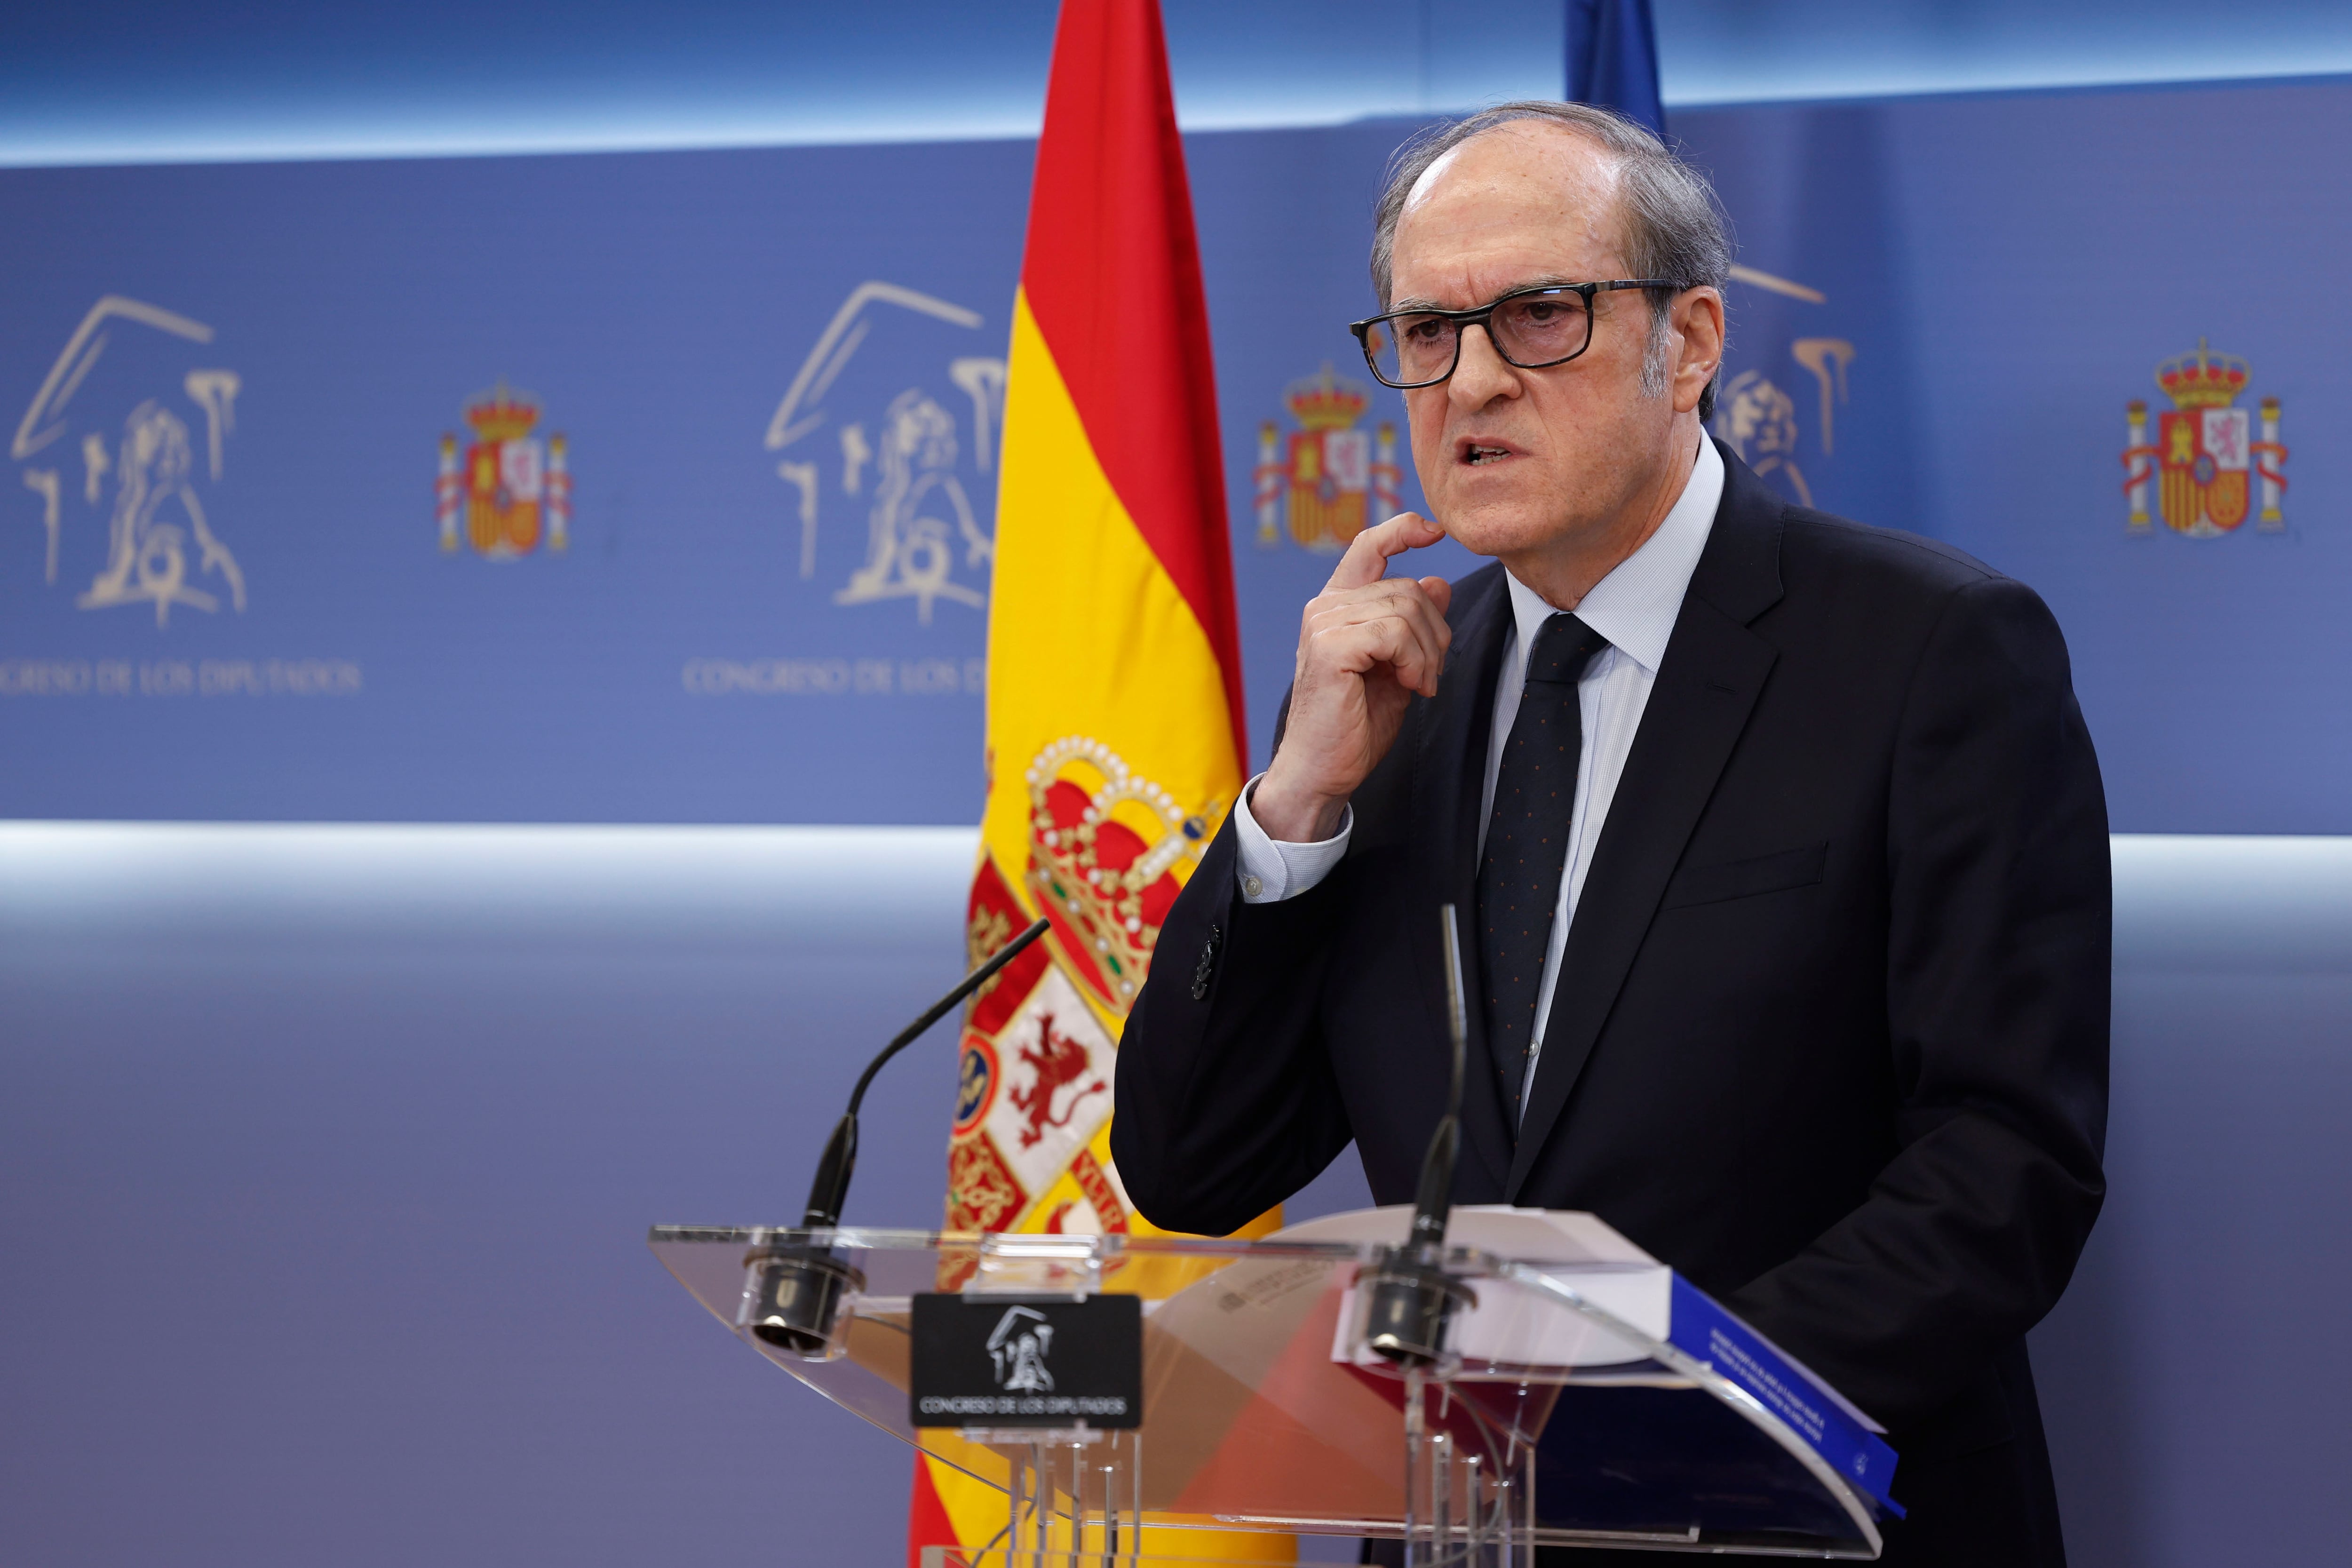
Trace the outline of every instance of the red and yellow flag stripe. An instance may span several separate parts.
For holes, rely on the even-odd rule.
[[[1110,1089],[1118,1038],[1167,910],[1235,798],[1247,756],[1233,580],[1208,326],[1192,209],[1156,0],[1065,0],[1058,25],[1010,348],[988,644],[987,795],[968,927],[975,961],[1042,912],[1052,931],[976,999],[967,1020],[950,1160],[950,1228],[1151,1233],[1128,1204],[1108,1150]],[[929,1456],[919,1461],[910,1543],[985,1544],[1003,1523],[1003,1495]],[[1185,1535],[1186,1555],[1287,1556],[1265,1537]]]

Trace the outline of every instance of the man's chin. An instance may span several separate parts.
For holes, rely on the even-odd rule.
[[[1555,517],[1532,515],[1517,508],[1477,507],[1462,510],[1440,513],[1439,520],[1447,535],[1476,555],[1504,558],[1541,545],[1561,531],[1561,521]]]

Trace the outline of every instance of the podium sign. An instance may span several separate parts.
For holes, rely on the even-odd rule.
[[[1139,1428],[1144,1416],[1141,1300],[1132,1295],[1041,1298],[933,1293],[913,1297],[910,1317],[910,1422],[916,1427],[1111,1430]]]

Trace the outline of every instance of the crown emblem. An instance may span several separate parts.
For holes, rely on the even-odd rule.
[[[1289,534],[1300,546],[1337,554],[1370,522],[1401,510],[1401,471],[1396,459],[1395,426],[1381,422],[1376,434],[1355,426],[1371,403],[1370,389],[1338,375],[1328,362],[1317,374],[1289,384],[1282,400],[1298,426],[1285,436],[1272,420],[1260,426],[1258,460],[1254,472],[1258,546],[1271,549],[1279,543],[1286,509]]]
[[[2156,379],[2178,408],[2228,407],[2247,385],[2249,375],[2248,363],[2236,356],[2211,353],[2201,336],[2197,352],[2163,362],[2157,367]]]
[[[1352,425],[1368,405],[1368,396],[1360,387],[1339,379],[1327,363],[1318,374],[1295,383],[1286,389],[1284,403],[1303,428],[1309,431],[1345,429]]]
[[[1068,971],[1084,984],[1096,1002],[1123,1018],[1141,987],[1160,926],[1180,889],[1179,864],[1199,859],[1225,802],[1213,800],[1201,812],[1189,814],[1164,788],[1133,774],[1120,757],[1098,741],[1070,736],[1046,746],[1026,772],[1031,805],[1030,862],[1025,878],[1037,908],[1046,915]]]
[[[457,436],[445,432],[440,440],[435,504],[441,550],[454,553],[460,548],[461,533],[483,557],[509,562],[532,552],[543,537],[554,551],[567,548],[572,494],[567,442],[560,431],[543,441],[531,435],[542,414],[539,397],[509,388],[502,377],[492,389],[478,393],[461,405],[461,416],[475,433],[461,459]]]
[[[486,442],[519,439],[528,436],[540,419],[541,403],[530,394],[511,391],[501,378],[494,389],[476,395],[462,406],[462,417],[476,431],[478,438]]]
[[[2173,531],[2193,538],[2215,538],[2229,533],[2254,515],[2257,532],[2280,532],[2286,528],[2280,501],[2288,484],[2283,470],[2289,451],[2280,439],[2281,405],[2274,395],[2260,399],[2258,424],[2253,412],[2233,405],[2251,379],[2246,360],[2214,353],[2202,336],[2195,352],[2160,362],[2155,377],[2176,406],[2160,414],[2151,440],[2147,404],[2135,398],[2126,404],[2127,444],[2122,455],[2130,534],[2144,536],[2153,531],[2148,495],[2153,485],[2161,518]]]

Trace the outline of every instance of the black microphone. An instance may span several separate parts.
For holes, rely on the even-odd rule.
[[[856,1271],[836,1257],[802,1242],[787,1242],[759,1251],[751,1260],[759,1265],[752,1289],[757,1296],[743,1322],[759,1339],[810,1359],[826,1355],[842,1296],[864,1283]],[[993,976],[1047,931],[1050,921],[1041,917],[983,963],[891,1040],[863,1070],[819,1162],[799,1228],[806,1232],[836,1226],[856,1163],[858,1138],[858,1115],[865,1093],[880,1068]]]
[[[1466,1058],[1466,1018],[1455,907],[1450,903],[1441,906],[1441,936],[1452,1058],[1448,1102],[1426,1151],[1411,1227],[1405,1246],[1387,1251],[1377,1271],[1368,1277],[1367,1342],[1377,1354],[1400,1366],[1426,1366],[1443,1359],[1447,1324],[1457,1309],[1476,1301],[1467,1286],[1444,1275],[1442,1264],[1458,1156]]]

